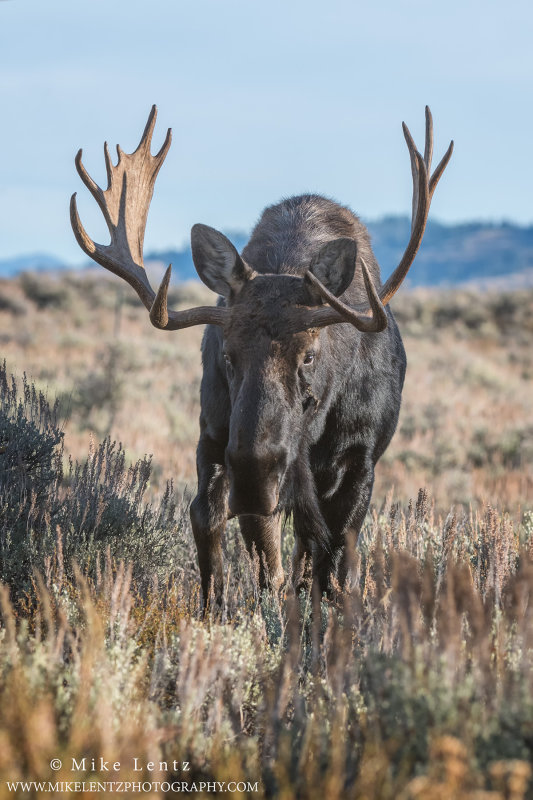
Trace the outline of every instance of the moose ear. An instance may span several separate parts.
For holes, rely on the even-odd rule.
[[[313,259],[308,269],[334,296],[340,296],[348,287],[353,279],[355,269],[357,249],[356,241],[349,238],[339,238],[324,245]],[[322,302],[321,297],[318,302]]]
[[[248,265],[244,262],[234,246],[224,235],[215,229],[202,224],[195,224],[191,230],[191,243],[193,260],[199,276],[206,285],[215,292],[228,298],[233,293],[238,293],[246,281],[253,277],[253,272]]]

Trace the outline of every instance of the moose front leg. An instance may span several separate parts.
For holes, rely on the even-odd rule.
[[[272,588],[277,591],[285,579],[281,559],[281,513],[276,513],[269,517],[254,515],[239,515],[239,522],[242,534],[248,551],[253,559],[256,553],[259,560],[259,582],[261,588]]]
[[[331,548],[329,552],[315,548],[314,555],[313,573],[321,593],[330,591],[330,575],[335,576],[341,587],[345,584],[351,554],[346,552],[347,543],[346,539],[348,532],[354,533],[357,539],[370,503],[374,478],[374,464],[370,457],[359,455],[348,468],[338,488],[332,496],[320,503],[322,514],[331,534]]]
[[[191,522],[198,555],[204,606],[206,605],[212,588],[216,605],[223,606],[223,574],[222,541],[226,526],[228,513],[228,483],[224,466],[224,448],[208,437],[202,437],[199,442],[197,452],[198,492],[191,505],[190,512]]]

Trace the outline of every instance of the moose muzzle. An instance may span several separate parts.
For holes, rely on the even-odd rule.
[[[229,503],[229,511],[232,516],[245,515],[271,516],[279,504],[280,488],[286,471],[287,457],[286,452],[272,452],[258,457],[241,455],[229,450],[227,454],[228,475],[230,484]]]

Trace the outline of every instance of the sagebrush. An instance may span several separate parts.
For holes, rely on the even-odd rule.
[[[389,499],[369,515],[357,544],[353,544],[349,582],[330,601],[307,595],[296,597],[287,583],[279,597],[258,591],[258,564],[249,558],[233,526],[225,542],[228,567],[225,618],[202,617],[194,547],[183,500],[177,500],[170,486],[158,503],[145,499],[150,476],[149,458],[127,468],[122,448],[108,440],[94,446],[83,463],[64,464],[63,439],[54,408],[27,380],[19,387],[4,371],[2,379],[2,434],[0,460],[2,511],[2,625],[0,633],[0,797],[8,796],[5,780],[72,780],[72,758],[104,757],[120,762],[122,781],[177,777],[167,770],[132,772],[133,756],[145,763],[189,762],[190,770],[180,780],[257,781],[259,797],[449,798],[532,797],[529,765],[533,758],[533,517],[527,512],[513,517],[491,507],[439,516],[426,489],[406,508]],[[290,573],[291,520],[284,527],[284,565]],[[62,758],[63,770],[51,775],[50,758]],[[88,767],[77,779],[94,777]]]

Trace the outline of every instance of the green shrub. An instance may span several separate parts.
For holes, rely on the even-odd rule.
[[[0,295],[0,312],[6,312],[16,316],[26,315],[26,309],[22,303],[2,292]],[[5,284],[5,288],[8,289],[9,284]],[[2,291],[4,288],[2,285]]]
[[[48,307],[55,308],[67,308],[71,297],[71,293],[65,281],[55,279],[52,277],[28,272],[21,275],[19,281],[26,297],[34,303],[40,310]]]
[[[42,559],[36,554],[50,549],[51,543],[46,541],[51,522],[51,511],[56,507],[51,498],[57,494],[57,485],[62,479],[62,444],[63,434],[57,424],[57,406],[51,407],[43,394],[24,378],[20,395],[14,378],[7,376],[5,361],[0,371],[0,575],[3,580],[12,584],[23,584],[37,564],[42,565]]]
[[[71,461],[65,474],[63,467],[63,434],[58,425],[58,404],[50,405],[46,397],[24,378],[20,394],[15,379],[7,375],[5,362],[0,371],[0,580],[8,584],[15,593],[25,592],[36,570],[44,573],[57,556],[56,545],[59,541],[67,570],[71,573],[74,560],[91,575],[97,570],[99,557],[108,547],[113,558],[133,561],[135,574],[141,583],[144,573],[166,575],[172,570],[187,506],[176,503],[171,482],[157,505],[145,500],[151,473],[151,459],[147,457],[127,468],[123,447],[107,438],[92,449],[84,463]]]

